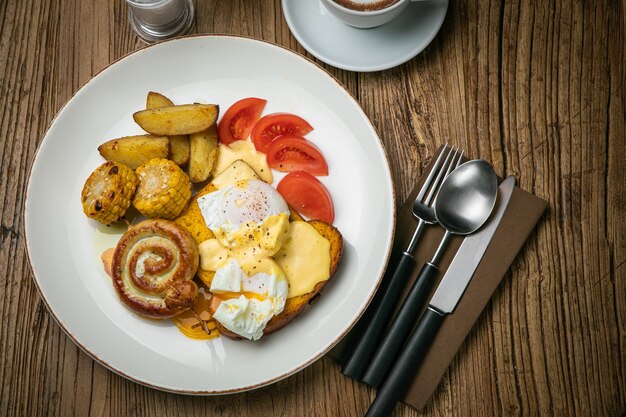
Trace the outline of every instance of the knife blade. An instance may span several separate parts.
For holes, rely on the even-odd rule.
[[[391,370],[388,377],[380,388],[374,401],[364,417],[388,417],[393,411],[397,402],[403,397],[411,383],[412,379],[420,365],[446,316],[452,312],[461,298],[475,271],[483,257],[499,225],[508,206],[515,184],[515,178],[510,176],[501,183],[498,189],[498,203],[490,219],[478,232],[466,237],[447,270],[420,321],[408,340],[404,350]]]
[[[510,176],[500,184],[498,191],[500,201],[490,220],[476,233],[466,237],[457,252],[433,296],[429,305],[442,313],[452,313],[471,279],[475,271],[483,257],[502,218],[510,200],[515,184],[514,176]]]

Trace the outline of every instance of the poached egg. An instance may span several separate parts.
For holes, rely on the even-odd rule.
[[[212,317],[229,330],[249,340],[257,340],[262,337],[264,329],[272,317],[281,313],[284,308],[288,292],[288,285],[284,275],[276,263],[267,257],[261,268],[265,272],[259,272],[249,276],[241,267],[236,259],[230,257],[216,272],[209,290],[218,297],[227,297],[220,304]]]
[[[241,180],[234,184],[200,197],[197,202],[205,222],[222,246],[232,250],[253,252],[250,256],[257,258],[273,256],[281,247],[288,230],[290,209],[287,204],[277,190],[270,185],[260,180]]]
[[[277,190],[263,181],[251,179],[240,181],[198,198],[197,202],[207,227],[214,233],[215,237],[200,244],[202,269],[215,271],[210,288],[211,293],[223,300],[214,313],[214,318],[229,330],[247,339],[256,340],[263,335],[263,330],[272,317],[282,312],[290,289],[283,270],[272,258],[282,247],[289,230],[289,207]]]

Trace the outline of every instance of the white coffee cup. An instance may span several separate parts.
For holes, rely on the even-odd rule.
[[[373,28],[387,23],[402,13],[411,2],[421,0],[400,0],[385,8],[379,10],[367,11],[350,9],[339,4],[332,0],[320,0],[325,6],[330,13],[348,25],[359,28]]]

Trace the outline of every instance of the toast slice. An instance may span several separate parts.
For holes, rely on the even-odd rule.
[[[212,231],[207,227],[197,202],[198,198],[202,196],[218,190],[212,183],[209,183],[204,187],[193,197],[185,208],[181,214],[173,221],[188,230],[198,245],[204,241],[215,237]],[[196,276],[210,288],[211,282],[215,273],[214,271],[208,271],[198,268]]]
[[[343,251],[343,239],[341,233],[333,226],[320,220],[309,220],[308,222],[325,238],[330,242],[330,271],[328,280],[317,283],[311,292],[287,299],[284,309],[281,313],[270,320],[264,330],[264,336],[280,329],[292,321],[317,299],[324,288],[333,277],[340,263]],[[206,226],[196,200],[201,196],[217,190],[214,184],[209,183],[195,195],[180,215],[175,221],[189,231],[198,244],[215,237],[212,231]],[[215,274],[215,271],[206,271],[199,268],[196,275],[210,288],[211,282]],[[243,338],[223,327],[220,323],[216,322],[220,334],[232,339],[238,340]],[[306,220],[291,207],[290,222]],[[213,303],[212,315],[219,304]]]

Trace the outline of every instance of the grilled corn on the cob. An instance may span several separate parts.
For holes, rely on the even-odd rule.
[[[188,175],[175,163],[167,159],[154,158],[138,167],[135,172],[140,180],[132,204],[145,216],[149,218],[157,217],[171,220],[177,217],[186,205],[191,197],[191,185]]]
[[[108,161],[103,164],[94,171],[89,177],[85,183],[81,195],[81,200],[84,213],[89,217],[107,225],[110,225],[120,220],[124,215],[130,204],[138,182],[136,175],[131,169],[124,165],[112,161]]]

